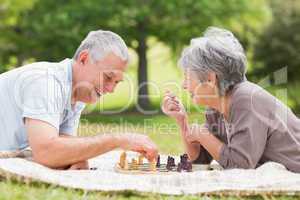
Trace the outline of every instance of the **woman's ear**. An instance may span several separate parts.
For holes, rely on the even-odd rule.
[[[217,85],[217,77],[215,73],[213,72],[209,72],[208,74],[207,81],[210,85],[215,86]]]

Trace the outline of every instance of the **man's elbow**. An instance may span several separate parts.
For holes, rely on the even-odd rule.
[[[51,168],[55,168],[60,167],[55,157],[56,153],[56,146],[54,141],[50,141],[48,142],[44,142],[40,144],[36,145],[36,147],[31,149],[33,150],[33,160],[38,163],[47,167]]]

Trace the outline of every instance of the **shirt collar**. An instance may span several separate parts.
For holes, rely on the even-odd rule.
[[[66,95],[68,95],[68,97],[66,103],[66,109],[71,111],[72,109],[71,99],[72,95],[72,71],[73,59],[66,58],[60,62],[65,71],[66,75],[66,86],[65,84],[66,90]]]

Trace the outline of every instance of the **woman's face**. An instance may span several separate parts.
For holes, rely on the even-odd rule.
[[[208,73],[207,81],[202,83],[199,80],[199,79],[196,74],[197,72],[190,70],[186,70],[185,69],[184,74],[183,88],[189,92],[191,96],[193,103],[201,105],[209,105],[209,103],[212,99],[217,98],[219,97],[218,92],[217,81],[215,73],[211,72]]]

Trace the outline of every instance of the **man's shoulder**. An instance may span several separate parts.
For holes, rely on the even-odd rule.
[[[55,77],[60,80],[65,79],[66,76],[68,71],[67,70],[67,65],[70,64],[71,60],[70,59],[66,59],[60,62],[50,62],[44,61],[31,63],[14,69],[0,75],[6,76],[5,75],[12,77],[12,78],[16,76],[19,77],[24,77],[26,78],[34,76],[38,76],[43,75],[45,78],[45,74],[50,76]]]
[[[68,97],[71,88],[71,84],[68,80],[68,75],[67,68],[63,63],[43,62],[37,62],[24,66],[18,71],[16,73],[12,79],[14,79],[13,89],[21,94],[28,94],[34,96],[45,96],[48,98],[52,97],[55,98],[64,99]]]

